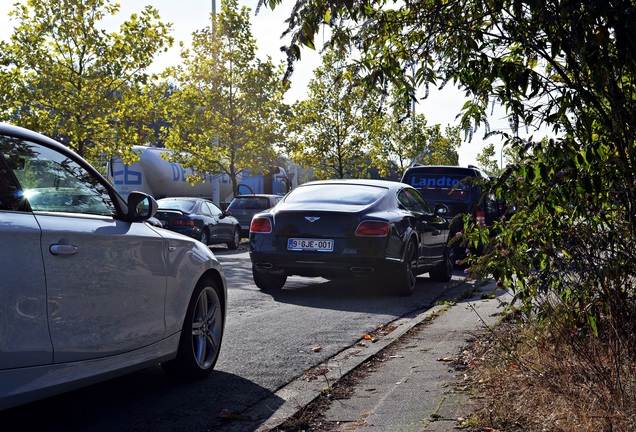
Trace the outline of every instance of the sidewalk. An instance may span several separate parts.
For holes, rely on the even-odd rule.
[[[478,290],[470,299],[462,300],[452,305],[438,305],[412,318],[401,319],[391,324],[393,331],[382,337],[375,343],[362,347],[356,344],[315,368],[321,371],[315,380],[297,379],[271,396],[286,401],[273,412],[270,407],[278,405],[266,399],[243,414],[242,418],[254,421],[259,425],[255,430],[261,432],[276,430],[287,420],[316,398],[320,393],[384,349],[390,347],[392,353],[384,362],[378,362],[374,370],[356,381],[352,395],[344,399],[333,400],[325,413],[324,421],[337,425],[337,430],[363,432],[397,432],[450,431],[455,429],[457,419],[470,414],[468,395],[455,389],[455,383],[462,379],[449,363],[462,351],[470,336],[481,332],[498,321],[501,301],[510,301],[511,297],[504,291],[498,291],[496,298],[482,299],[482,293],[493,294],[494,283],[489,283]],[[428,321],[426,325],[415,327],[424,321]]]
[[[356,384],[353,396],[349,399],[333,401],[325,416],[326,421],[339,423],[339,430],[363,432],[368,431],[414,432],[425,431],[450,431],[455,429],[458,418],[467,418],[471,412],[467,394],[457,389],[456,383],[461,382],[462,377],[449,363],[461,352],[469,337],[496,323],[502,310],[498,299],[482,300],[480,292],[472,298],[440,311],[429,325],[422,327],[414,335],[409,335],[395,355],[391,356],[370,374]],[[492,292],[492,286],[481,288],[485,292]]]

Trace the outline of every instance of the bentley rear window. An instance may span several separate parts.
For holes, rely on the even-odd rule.
[[[314,202],[355,205],[367,205],[376,201],[386,193],[387,189],[382,187],[347,184],[325,184],[309,185],[295,189],[289,194],[285,200],[288,203],[295,203]]]

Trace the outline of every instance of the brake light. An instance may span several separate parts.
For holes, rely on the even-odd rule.
[[[173,226],[190,226],[194,227],[196,225],[195,224],[194,220],[186,219],[174,219],[170,221]]]
[[[355,233],[356,236],[369,237],[383,237],[388,235],[389,231],[389,225],[387,222],[373,221],[362,221],[358,226]]]
[[[476,220],[478,224],[485,225],[486,221],[485,212],[483,211],[477,211],[476,214]]]
[[[259,217],[257,218],[253,218],[251,222],[250,228],[250,232],[259,233],[272,233],[272,225],[270,219],[263,217]]]

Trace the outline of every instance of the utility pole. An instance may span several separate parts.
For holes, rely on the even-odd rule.
[[[411,110],[412,121],[413,131],[415,128],[416,121],[415,116],[415,95],[412,95],[412,112]],[[415,67],[414,62],[411,62],[411,69],[413,80],[414,83],[415,81]]]
[[[214,17],[216,14],[216,0],[211,0],[211,13],[212,11],[211,20],[211,27],[213,33],[214,31]]]

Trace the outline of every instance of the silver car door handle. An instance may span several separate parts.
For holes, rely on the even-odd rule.
[[[71,255],[77,253],[78,251],[77,247],[73,245],[59,244],[54,244],[50,246],[50,253],[54,255]]]
[[[441,235],[442,231],[440,230],[434,230],[432,233],[433,236],[436,236]]]

